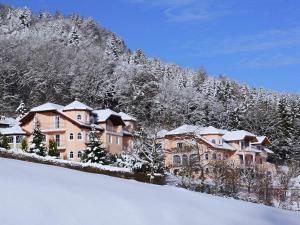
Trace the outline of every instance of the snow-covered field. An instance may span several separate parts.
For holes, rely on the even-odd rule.
[[[125,180],[102,175],[92,174],[51,166],[0,158],[0,224],[7,225],[98,225],[121,225],[126,224],[137,225],[175,225],[179,224],[198,225],[294,225],[300,225],[300,213],[292,212],[250,203],[202,194],[192,192],[174,187],[145,184],[130,180]]]

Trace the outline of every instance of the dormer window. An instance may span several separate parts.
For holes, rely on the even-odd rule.
[[[77,116],[77,120],[82,120],[82,117],[79,113]]]
[[[212,143],[215,144],[216,144],[216,140],[214,139],[212,139]]]

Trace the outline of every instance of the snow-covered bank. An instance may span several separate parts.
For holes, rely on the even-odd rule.
[[[255,224],[264,225],[299,225],[300,219],[300,214],[255,204],[191,192],[173,187],[145,184],[130,180],[125,180],[102,175],[84,173],[57,167],[7,159],[0,158],[0,197],[1,201],[0,208],[0,218],[1,224],[10,225],[28,224],[33,225],[76,225],[103,224],[107,225],[126,224],[148,225],[170,224],[175,225],[179,224],[224,225],[251,225]]]

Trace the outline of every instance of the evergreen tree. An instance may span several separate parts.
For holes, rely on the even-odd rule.
[[[52,139],[50,139],[49,142],[48,151],[48,155],[50,156],[57,157],[59,156],[59,152],[58,151],[56,142]]]
[[[31,153],[35,153],[40,156],[46,156],[46,147],[44,141],[44,136],[41,131],[40,129],[40,125],[39,121],[37,121],[32,135],[33,135],[33,137],[30,148],[29,147],[29,152]]]
[[[1,148],[10,149],[8,138],[4,135],[2,135],[0,139],[0,146]]]
[[[104,165],[109,165],[111,162],[110,157],[107,151],[103,146],[102,148],[102,142],[99,140],[98,135],[99,137],[99,132],[96,130],[94,126],[93,126],[91,131],[89,135],[89,140],[88,147],[84,152],[82,159],[82,162],[89,163],[98,163]]]
[[[29,110],[27,110],[24,102],[23,101],[22,99],[20,103],[20,104],[16,110],[17,118],[19,119],[23,117],[27,112]]]
[[[294,130],[293,125],[293,118],[291,114],[291,109],[289,104],[286,98],[284,97],[279,101],[277,111],[277,122],[278,120],[277,127],[277,141],[276,145],[274,149],[279,159],[284,161],[284,160],[293,158],[291,149],[293,145],[292,140]]]

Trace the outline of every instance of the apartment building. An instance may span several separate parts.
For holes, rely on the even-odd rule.
[[[158,140],[157,140],[164,150],[165,154],[165,162],[166,166],[171,172],[175,173],[191,161],[195,161],[207,162],[207,165],[216,160],[227,160],[233,165],[243,167],[265,167],[268,169],[273,171],[273,165],[267,162],[268,154],[274,154],[267,146],[271,144],[266,136],[257,136],[249,132],[242,130],[230,131],[214,128],[216,127],[205,127],[189,125],[184,125],[170,131],[162,130],[157,134]],[[205,169],[209,172],[209,166]]]
[[[50,138],[56,142],[60,154],[60,158],[65,159],[79,161],[89,142],[89,133],[93,127],[99,131],[99,137],[102,142],[104,147],[112,154],[118,154],[124,151],[130,151],[133,144],[133,139],[132,130],[125,124],[130,124],[134,128],[136,122],[135,118],[125,113],[118,113],[110,109],[96,110],[79,101],[75,101],[65,106],[52,103],[48,103],[32,108],[24,117],[20,119],[20,126],[25,133],[29,143],[32,139],[32,134],[38,123],[43,134],[44,134],[45,142],[48,145]]]

